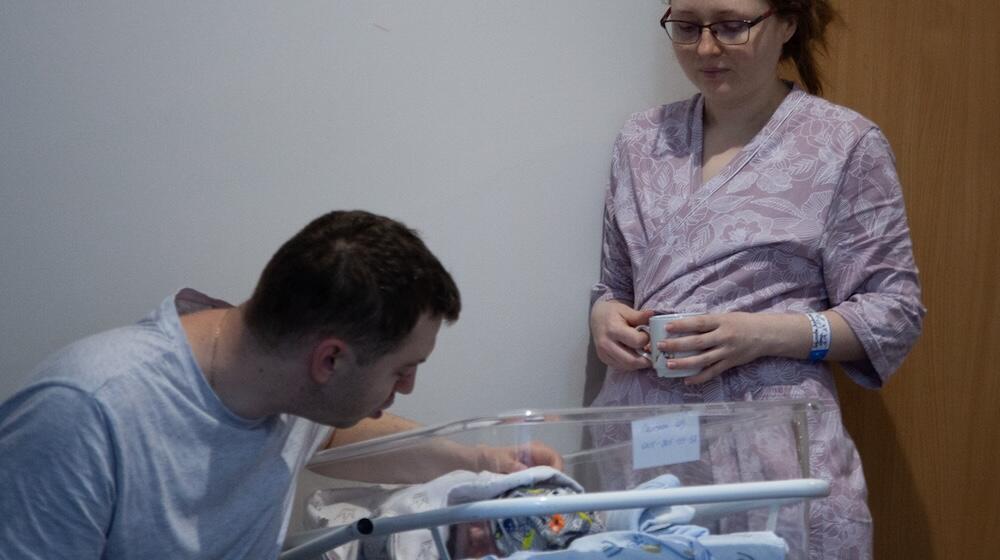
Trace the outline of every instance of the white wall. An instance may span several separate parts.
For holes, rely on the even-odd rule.
[[[459,282],[465,305],[461,321],[441,334],[437,352],[420,371],[417,392],[397,403],[396,412],[433,423],[516,408],[578,406],[582,399],[588,347],[588,296],[598,268],[601,208],[611,142],[628,113],[689,94],[656,21],[663,9],[662,0],[484,0],[241,2],[160,1],[6,2],[0,7],[0,399],[12,394],[40,358],[76,337],[138,319],[175,289],[188,285],[234,302],[245,300],[270,253],[310,219],[333,208],[363,208],[395,217],[418,229]]]

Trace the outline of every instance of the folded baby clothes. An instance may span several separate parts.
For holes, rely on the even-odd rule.
[[[713,560],[784,560],[787,556],[789,548],[785,540],[774,533],[769,531],[757,531],[705,536],[699,539],[702,545],[711,552]]]

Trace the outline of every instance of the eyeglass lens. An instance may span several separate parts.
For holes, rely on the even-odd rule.
[[[722,21],[710,24],[706,26],[718,41],[725,44],[741,44],[746,43],[749,37],[749,25],[742,21]],[[668,34],[675,43],[690,44],[698,42],[701,35],[702,26],[689,22],[674,20],[668,20],[665,27]]]

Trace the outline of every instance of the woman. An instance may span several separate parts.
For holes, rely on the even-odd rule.
[[[700,92],[692,98],[632,115],[616,141],[606,202],[601,277],[592,294],[591,328],[598,355],[610,368],[595,405],[612,405],[809,398],[828,402],[834,411],[811,430],[812,475],[832,481],[832,497],[813,504],[810,526],[810,555],[814,558],[868,558],[871,554],[871,523],[860,459],[842,424],[828,362],[839,361],[847,375],[864,386],[878,389],[898,367],[919,335],[924,314],[901,192],[890,147],[878,127],[857,113],[816,97],[822,91],[814,53],[824,45],[824,30],[835,15],[827,0],[673,0],[661,23],[670,36],[679,65]],[[664,352],[697,351],[697,355],[668,362],[672,369],[702,368],[699,374],[684,379],[660,378],[637,353],[650,339],[636,328],[653,314],[704,310],[707,314],[674,322],[669,332],[686,334],[660,344]],[[802,87],[779,80],[777,67],[783,59],[795,63]]]

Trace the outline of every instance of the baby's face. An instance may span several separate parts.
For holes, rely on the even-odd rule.
[[[497,549],[487,521],[470,523],[451,526],[450,552],[458,558],[477,558],[492,554],[497,555],[501,552]]]

